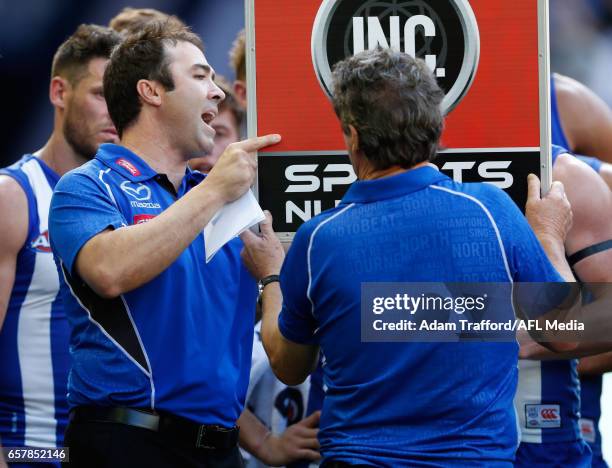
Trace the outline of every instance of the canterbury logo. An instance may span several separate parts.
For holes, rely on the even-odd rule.
[[[552,409],[543,409],[540,414],[543,420],[555,420],[559,417],[556,410]]]
[[[145,185],[141,184],[134,185],[129,181],[125,181],[120,184],[121,189],[129,196],[134,199],[138,201],[148,201],[151,197],[151,189]]]

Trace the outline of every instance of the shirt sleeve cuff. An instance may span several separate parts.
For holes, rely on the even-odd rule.
[[[125,221],[121,218],[117,218],[117,219],[101,224],[99,228],[95,229],[83,234],[83,236],[74,242],[72,252],[67,259],[62,258],[70,274],[74,274],[74,268],[77,256],[80,251],[85,244],[94,237],[103,231],[109,228],[114,230],[126,226]]]
[[[308,345],[319,344],[314,332],[308,334],[308,326],[302,322],[298,322],[289,318],[289,315],[284,307],[283,308],[278,319],[278,325],[281,335],[288,340],[298,344]]]

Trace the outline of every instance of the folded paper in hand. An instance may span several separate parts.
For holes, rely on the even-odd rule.
[[[211,260],[218,250],[222,248],[226,243],[252,226],[264,220],[265,216],[263,212],[251,190],[248,190],[244,195],[235,201],[223,206],[213,217],[206,226],[204,230],[206,257],[207,263]]]

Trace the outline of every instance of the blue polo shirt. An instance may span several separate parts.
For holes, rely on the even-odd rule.
[[[177,194],[165,175],[158,174],[135,154],[120,146],[107,144],[101,146],[95,159],[65,175],[58,183],[51,203],[50,220],[51,244],[62,275],[62,293],[71,329],[70,349],[72,360],[68,389],[69,405],[125,406],[169,412],[201,423],[233,426],[243,409],[247,389],[253,336],[252,329],[257,291],[255,281],[243,266],[240,258],[241,242],[235,239],[222,248],[209,264],[205,264],[204,235],[198,235],[169,268],[148,283],[115,299],[107,300],[96,295],[79,277],[74,267],[77,254],[87,241],[105,229],[125,229],[132,225],[146,222],[160,214],[193,187],[203,180],[203,175],[188,169]]]
[[[361,285],[365,282],[458,282],[563,281],[546,256],[523,215],[506,193],[488,184],[458,184],[432,167],[423,167],[390,177],[353,183],[339,206],[312,219],[299,228],[280,274],[284,305],[278,320],[281,333],[292,342],[320,345],[325,358],[324,374],[326,390],[319,435],[323,459],[378,466],[511,466],[518,443],[517,425],[513,402],[517,384],[517,344],[472,342],[454,343],[375,343],[361,342]]]

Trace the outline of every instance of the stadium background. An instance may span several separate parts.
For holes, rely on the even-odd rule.
[[[51,60],[56,47],[82,22],[105,24],[124,6],[154,8],[177,15],[191,26],[204,40],[208,59],[218,73],[230,79],[234,78],[228,63],[228,52],[235,35],[244,25],[244,0],[92,0],[85,2],[74,0],[0,0],[0,86],[3,123],[0,127],[0,166],[5,166],[17,160],[23,153],[36,150],[44,144],[52,128],[53,110],[48,100],[48,85]],[[612,74],[612,0],[550,0],[551,16],[551,63],[554,71],[567,75],[586,83],[612,106],[612,86],[609,78]],[[612,463],[612,374],[607,374],[604,384],[602,430],[604,441],[604,456]]]

